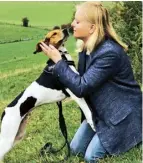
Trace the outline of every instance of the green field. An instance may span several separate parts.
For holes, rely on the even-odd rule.
[[[70,2],[0,2],[0,10],[1,8],[0,15],[0,21],[5,22],[16,24],[20,24],[21,23],[21,19],[26,16],[28,17],[30,21],[30,25],[35,26],[43,26],[47,27],[61,24],[68,23],[71,19],[72,14],[74,10],[74,4],[76,3]]]
[[[47,32],[47,29],[49,29],[56,25],[64,24],[70,22],[74,8],[75,2],[0,2],[0,113],[2,113],[3,109],[23,90],[33,81],[37,78],[42,71],[45,65],[48,58],[42,53],[36,54],[38,55],[33,55],[33,51],[35,50],[35,46],[38,41],[42,39]],[[56,161],[63,158],[66,154],[66,150],[63,150],[60,154],[54,155],[49,155],[45,158],[39,158],[39,150],[46,142],[51,141],[56,147],[60,147],[63,143],[63,139],[62,135],[59,130],[58,123],[58,109],[56,104],[48,104],[37,108],[33,111],[29,119],[29,124],[27,127],[27,132],[24,139],[7,154],[4,160],[5,163],[41,163],[45,162],[50,163],[50,161]],[[64,113],[68,129],[69,139],[71,140],[78,127],[80,123],[80,112],[76,103],[67,98],[63,103]],[[118,157],[105,158],[99,162],[101,163],[141,163],[141,148],[134,148],[125,154]],[[77,55],[75,52],[75,40],[71,35],[66,44],[68,50],[77,63]],[[21,19],[26,16],[30,19],[30,27],[26,28],[21,26]],[[65,163],[79,163],[79,161],[84,159],[73,156]],[[107,5],[109,3],[104,3]]]

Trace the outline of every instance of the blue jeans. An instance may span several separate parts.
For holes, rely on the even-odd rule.
[[[96,132],[94,132],[86,121],[87,120],[84,120],[77,131],[72,141],[71,142],[70,146],[72,153],[76,155],[81,154],[83,155],[86,162],[91,163],[96,163],[99,158],[103,158],[105,156],[106,152],[106,151],[102,145]]]

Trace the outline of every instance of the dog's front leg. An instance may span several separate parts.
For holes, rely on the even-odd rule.
[[[0,160],[2,160],[4,155],[12,148],[14,140],[18,130],[19,126],[21,122],[21,118],[19,112],[19,108],[17,107],[12,108],[8,107],[5,110],[4,114],[5,114],[2,119],[1,127],[0,142]]]
[[[95,126],[92,118],[92,114],[91,111],[88,106],[84,98],[79,98],[72,93],[69,89],[66,89],[66,90],[70,95],[73,100],[75,100],[82,110],[86,118],[87,122],[91,127],[95,132]]]
[[[14,144],[14,142],[16,139],[16,135],[18,136],[17,134],[22,120],[29,111],[34,107],[36,100],[32,95],[34,94],[33,91],[33,84],[31,84],[26,90],[15,98],[6,108],[2,115],[1,129],[0,138],[0,160],[2,160],[5,154],[9,151],[10,151]],[[24,127],[22,124],[22,128]]]
[[[1,128],[0,141],[0,159],[2,159],[7,152],[13,147],[14,143],[14,141],[17,141],[23,134],[23,128],[24,130],[26,124],[24,120],[22,125],[21,123],[26,114],[35,107],[46,103],[50,103],[60,101],[66,97],[62,90],[54,90],[50,88],[47,88],[41,85],[34,81],[27,89],[13,100],[11,104],[8,105],[8,106],[3,113],[2,120]],[[19,134],[18,132],[19,130]]]
[[[84,98],[79,98],[74,95],[69,89],[66,89],[66,91],[70,94],[71,98],[75,100],[80,107],[84,114],[88,124],[89,124],[94,131],[95,131],[95,125],[92,118],[92,114],[90,109],[89,108],[89,107],[86,102]],[[74,66],[70,66],[70,67],[75,73],[79,74]]]

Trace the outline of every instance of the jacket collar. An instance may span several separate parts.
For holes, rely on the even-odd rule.
[[[108,43],[110,40],[111,39],[107,38],[101,42],[96,48],[96,49],[91,52],[88,57],[89,57],[87,61],[86,60],[86,51],[83,51],[79,53],[78,69],[79,75],[80,73],[81,77],[88,68],[93,60],[94,59],[98,56],[98,52],[99,54],[102,48],[104,49],[105,48],[104,45]]]

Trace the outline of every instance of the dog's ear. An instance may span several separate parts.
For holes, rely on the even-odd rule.
[[[68,24],[63,24],[61,25],[61,29],[69,28],[70,26],[69,22]]]
[[[59,26],[55,26],[54,25],[53,30],[60,29],[60,27]]]
[[[71,25],[71,23],[67,23],[69,24],[63,24],[61,25],[61,29],[65,29],[65,27],[68,31],[69,32],[72,34],[73,34],[73,29]]]

